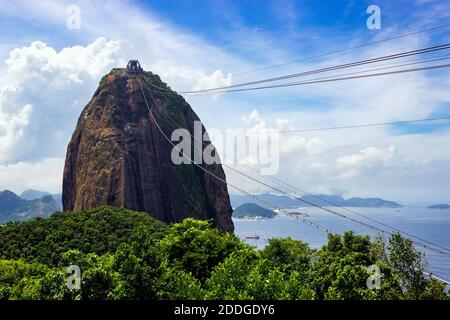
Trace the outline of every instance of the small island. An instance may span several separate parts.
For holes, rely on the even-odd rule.
[[[450,205],[446,204],[434,204],[436,205],[432,205],[426,208],[430,209],[449,209],[450,207]]]
[[[265,208],[253,203],[245,203],[238,207],[234,210],[232,216],[235,218],[253,218],[251,219],[260,218],[274,218],[277,214],[273,211]]]

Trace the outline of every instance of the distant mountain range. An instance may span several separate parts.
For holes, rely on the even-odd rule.
[[[32,189],[30,189],[22,192],[19,196],[21,198],[27,200],[34,200],[42,198],[42,197],[52,195],[49,193],[44,191],[40,191]]]
[[[262,200],[272,203],[277,206],[288,208],[305,207],[310,207],[314,205],[319,206],[332,206],[378,208],[399,208],[403,206],[393,201],[384,200],[379,198],[360,198],[358,197],[346,199],[339,195],[306,195],[299,198],[304,201],[302,201],[282,195],[266,194],[261,194],[257,196]],[[232,206],[235,208],[245,203],[258,203],[253,198],[246,196],[230,195]]]
[[[436,205],[432,205],[427,208],[429,209],[449,209],[450,207],[450,205],[446,204],[434,204]]]
[[[0,191],[0,223],[5,223],[9,221],[21,221],[30,219],[36,217],[48,217],[53,213],[61,210],[60,195],[51,195],[50,193],[33,190],[29,190],[25,191],[19,196],[10,190]]]
[[[257,217],[268,218],[274,218],[277,214],[273,211],[265,208],[253,203],[246,203],[234,209],[232,216],[235,218],[253,218]]]

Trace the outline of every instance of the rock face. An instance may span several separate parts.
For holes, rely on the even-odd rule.
[[[114,69],[103,78],[93,97],[81,114],[67,150],[63,182],[63,211],[73,211],[91,209],[107,204],[147,212],[156,218],[168,222],[176,222],[188,217],[200,219],[211,219],[214,225],[220,229],[231,232],[235,229],[231,218],[232,210],[226,184],[192,164],[174,164],[171,159],[172,146],[165,138],[151,118],[136,74],[126,69]],[[173,130],[177,128],[184,128],[194,135],[194,121],[200,120],[185,100],[173,91],[155,75],[150,72],[142,72],[141,77],[146,99],[161,130],[170,138]],[[222,180],[227,179],[220,164],[207,165],[201,163],[202,167],[211,172]],[[149,90],[155,86],[166,89]]]

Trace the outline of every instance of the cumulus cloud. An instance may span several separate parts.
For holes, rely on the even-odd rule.
[[[9,164],[19,161],[39,161],[45,158],[63,156],[66,146],[76,119],[80,111],[87,102],[99,80],[100,76],[120,62],[121,41],[108,41],[104,38],[98,38],[89,45],[68,47],[58,51],[41,41],[36,41],[25,47],[17,48],[11,51],[6,61],[7,69],[5,77],[11,82],[0,88],[0,164]]]
[[[405,162],[407,166],[420,167],[426,166],[433,162],[434,159],[429,157],[406,157],[405,160]]]
[[[342,172],[341,176],[345,178],[350,177],[354,177],[362,173],[366,173],[370,171],[377,170],[386,163],[393,158],[396,152],[396,148],[393,144],[385,149],[379,149],[375,147],[367,147],[363,149],[358,153],[344,156],[337,158],[337,168],[343,171]]]
[[[49,85],[55,85],[59,87],[74,84],[83,84],[84,81],[93,79],[97,80],[100,75],[113,66],[125,60],[120,57],[122,46],[122,41],[107,41],[104,37],[100,37],[86,46],[74,46],[65,48],[58,52],[53,48],[41,41],[32,42],[29,46],[15,49],[10,52],[9,57],[6,61],[8,68],[8,72],[15,76],[19,81],[23,82],[31,80],[44,81]]]
[[[188,67],[180,68],[174,68],[170,68],[173,70],[172,76],[186,80],[194,83],[192,89],[193,91],[229,86],[232,84],[232,74],[229,72],[226,76],[222,70],[216,70],[210,74],[208,74],[201,70]],[[215,100],[222,94],[218,93],[210,96]],[[180,73],[180,69],[185,70]]]
[[[14,164],[4,165],[0,165],[0,173],[1,189],[8,189],[14,192],[19,193],[27,189],[33,189],[44,190],[53,193],[57,193],[61,192],[62,183],[61,174],[63,170],[64,162],[64,158],[49,158],[39,162],[25,162],[21,161]]]
[[[2,113],[0,107],[0,164],[6,162],[9,158],[14,157],[25,151],[30,145],[24,134],[24,129],[28,126],[30,115],[32,111],[32,106],[28,104],[17,110],[17,113],[11,114]]]
[[[280,176],[289,181],[286,176],[299,178],[307,176],[316,175],[317,173],[324,174],[328,171],[329,165],[323,161],[318,161],[318,156],[326,150],[326,145],[324,140],[318,137],[306,137],[295,135],[284,135],[279,133],[279,127],[290,128],[289,120],[282,118],[275,119],[275,126],[270,126],[257,109],[253,109],[250,113],[242,118],[243,129],[241,129],[241,135],[245,136],[249,139],[257,140],[259,146],[267,144],[272,155],[275,153],[275,157],[271,156],[269,161],[277,161],[276,166],[272,165],[271,170],[262,171],[266,163],[262,163],[270,157],[263,158],[256,152],[251,152],[239,155],[237,163],[245,170],[249,170],[248,167],[259,170],[261,174],[273,175]],[[231,173],[232,181],[240,185],[250,186],[256,190],[261,190],[261,186],[257,186],[244,177]]]
[[[293,128],[290,124],[288,119],[282,118],[277,118],[276,121],[276,125],[277,129],[282,130],[292,130]]]
[[[215,70],[214,72],[209,75],[202,73],[198,74],[196,78],[197,78],[197,82],[194,86],[193,90],[198,90],[209,89],[219,87],[227,86],[231,85],[232,81],[232,75],[233,74],[229,73],[225,76],[225,74],[220,70]]]

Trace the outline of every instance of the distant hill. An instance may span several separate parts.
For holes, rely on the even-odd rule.
[[[383,208],[398,208],[402,207],[401,205],[393,201],[384,200],[379,198],[351,198],[347,200],[346,199],[342,206],[351,207],[362,207]]]
[[[30,189],[23,191],[20,195],[19,194],[20,198],[27,200],[32,200],[41,199],[42,197],[50,195],[50,193],[42,191],[40,191],[32,189]]]
[[[256,204],[252,203],[247,203],[240,206],[234,210],[232,216],[236,218],[250,218],[255,217],[272,218],[276,216],[276,213],[273,211],[262,207]]]
[[[59,212],[60,211],[62,211],[62,195],[61,193],[57,194],[50,194],[49,192],[31,189],[29,189],[24,191],[18,196],[21,198],[25,200],[32,200],[41,199],[42,197],[51,195],[55,200],[57,204]]]
[[[133,232],[139,228],[145,227],[152,238],[159,239],[164,235],[167,228],[166,224],[142,212],[136,212],[122,208],[116,208],[105,206],[94,210],[79,212],[56,213],[47,219],[34,219],[30,221],[9,223],[0,228],[0,259],[23,259],[30,262],[37,262],[52,266],[61,265],[61,254],[71,249],[76,249],[86,253],[93,252],[99,254],[115,251],[121,243],[131,241]]]
[[[311,207],[312,205],[307,203],[322,206],[331,206],[354,207],[391,208],[399,208],[403,206],[393,201],[390,201],[378,198],[355,198],[345,199],[339,195],[306,195],[299,198],[307,202],[305,202],[282,195],[266,194],[259,194],[258,198],[272,203],[275,205],[287,208],[306,207]],[[257,203],[253,198],[247,196],[231,195],[231,202],[233,207],[237,207],[245,203]]]
[[[59,211],[60,207],[53,197],[50,195],[46,195],[39,199],[29,200],[23,199],[14,193],[8,190],[0,192],[0,223],[5,223],[9,221],[21,221],[30,219],[36,217],[48,217],[53,213]]]
[[[450,205],[446,204],[434,204],[436,205],[432,205],[426,208],[430,209],[449,209],[450,207]]]
[[[60,211],[62,211],[63,208],[62,203],[62,193],[58,193],[60,194],[53,194],[52,197],[54,198],[58,205]]]

